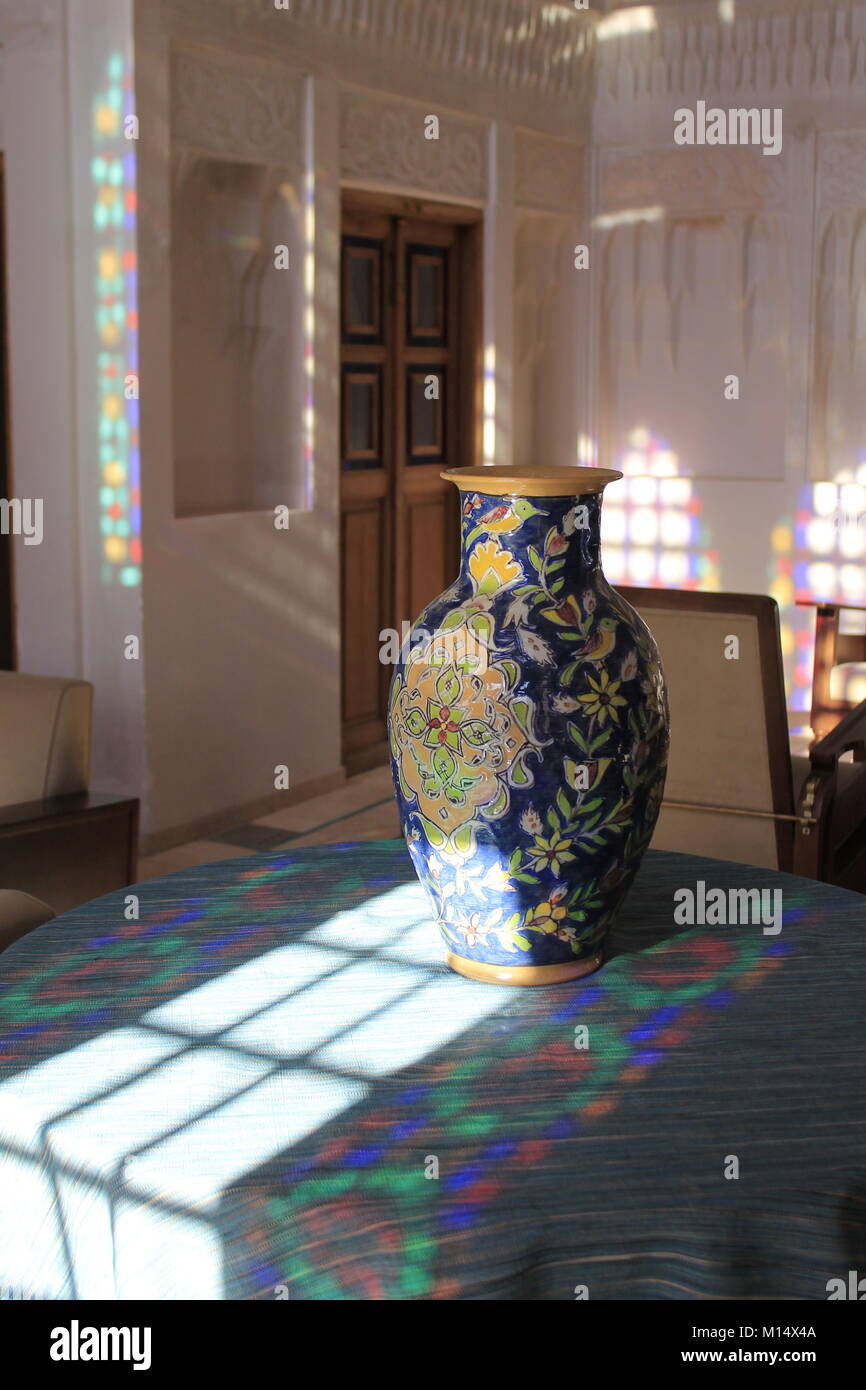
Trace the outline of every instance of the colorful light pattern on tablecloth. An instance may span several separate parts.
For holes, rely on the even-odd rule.
[[[100,527],[102,538],[102,578],[105,583],[133,587],[141,581],[141,531],[139,401],[128,378],[138,375],[138,341],[135,141],[125,135],[124,122],[134,116],[133,67],[117,52],[108,59],[105,88],[95,95],[92,107],[93,156],[91,163],[95,265],[98,407],[98,454],[100,470]]]
[[[452,1144],[465,1145],[468,1151],[461,1167],[442,1182],[427,1182],[425,1191],[441,1235],[476,1228],[489,1202],[506,1197],[510,1186],[518,1202],[521,1171],[546,1160],[558,1140],[587,1134],[616,1112],[629,1091],[721,1010],[779,966],[790,949],[787,943],[762,941],[758,936],[732,947],[711,937],[659,950],[660,970],[633,980],[625,961],[562,999],[556,994],[535,1012],[531,1023],[476,1029],[470,1045],[437,1066],[434,1083],[410,1087],[363,1120],[364,1142],[341,1136],[287,1169],[283,1177],[289,1194],[269,1199],[269,1227],[283,1238],[278,1262],[259,1267],[251,1250],[250,1274],[268,1295],[274,1272],[305,1298],[332,1299],[428,1297],[450,1299],[460,1296],[459,1280],[442,1274],[439,1244],[434,1236],[412,1239],[413,1211],[418,1204],[420,1159],[427,1141],[446,1153]],[[394,1209],[379,1233],[382,1254],[390,1251],[401,1263],[389,1287],[360,1261],[346,1261],[344,1274],[317,1273],[313,1260],[301,1251],[319,1249],[333,1270],[347,1231],[362,1226],[365,1198],[387,1197]],[[498,1075],[503,1081],[524,1071],[529,1056],[561,1082],[553,1104],[516,1109],[480,1104],[494,1046],[500,1060]],[[595,1055],[577,1053],[567,1029],[582,1024],[591,1028]],[[610,1006],[620,1006],[627,1028],[603,1020]],[[254,1248],[261,1232],[252,1232],[249,1241]]]
[[[520,1198],[521,1174],[550,1161],[575,1137],[596,1135],[673,1051],[713,1029],[713,1018],[774,973],[789,953],[790,943],[750,932],[697,929],[652,948],[616,958],[599,974],[576,986],[514,992],[516,999],[487,986],[491,1013],[413,1064],[379,1077],[368,1099],[300,1140],[261,1171],[234,1184],[223,1233],[226,1297],[273,1297],[275,1285],[287,1285],[291,1297],[331,1299],[461,1297],[461,1281],[453,1266],[454,1241],[471,1238],[491,1206]],[[413,882],[401,842],[262,855],[142,886],[140,920],[122,920],[123,894],[114,895],[62,919],[64,947],[45,954],[36,973],[10,956],[0,982],[0,1072],[5,1077],[118,1025],[154,1027],[154,1008],[294,940],[314,940],[321,925]],[[451,1158],[438,1182],[423,1179],[424,1159],[432,1152]],[[363,956],[401,962],[400,941],[387,940]],[[785,892],[785,926],[802,917],[802,904]],[[593,1041],[587,1053],[575,1048],[574,1029],[587,1024]],[[520,1086],[529,1066],[534,1087]],[[466,984],[445,973],[458,991]],[[110,995],[98,992],[110,978]]]

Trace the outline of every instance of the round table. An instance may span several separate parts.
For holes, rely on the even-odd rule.
[[[601,972],[579,982],[530,990],[476,984],[447,971],[404,845],[397,841],[258,854],[155,879],[64,913],[0,955],[0,1283],[35,1297],[143,1299],[826,1299],[828,1281],[866,1268],[864,1021],[866,1017],[866,898],[836,888],[752,867],[650,851],[619,919]],[[674,894],[705,886],[782,889],[784,925],[775,935],[758,925],[681,927],[674,922]]]

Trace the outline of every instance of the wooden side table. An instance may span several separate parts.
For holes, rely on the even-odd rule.
[[[59,913],[134,882],[137,870],[138,800],[91,793],[77,793],[0,808],[0,887],[20,890],[42,899]]]

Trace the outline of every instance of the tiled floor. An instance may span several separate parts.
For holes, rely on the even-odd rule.
[[[389,839],[399,837],[401,832],[389,768],[382,767],[352,778],[336,790],[226,831],[211,839],[193,841],[141,859],[138,872],[140,882],[200,864],[288,846],[292,848],[353,840]]]

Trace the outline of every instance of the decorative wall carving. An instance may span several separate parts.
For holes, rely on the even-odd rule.
[[[582,146],[524,130],[517,130],[515,140],[515,202],[522,207],[580,213],[583,204],[584,152]]]
[[[834,133],[820,136],[818,144],[818,199],[820,207],[866,207],[866,135],[861,131]]]
[[[341,172],[343,180],[415,188],[433,193],[483,201],[487,194],[486,125],[465,116],[439,112],[439,139],[425,139],[425,106],[376,96],[367,93],[343,92],[341,111]]]
[[[817,230],[815,253],[815,309],[812,353],[811,476],[835,480],[842,472],[853,476],[866,459],[866,396],[863,389],[866,378],[866,132],[844,132],[820,137],[818,144]]]
[[[671,98],[700,89],[699,96],[719,92],[743,95],[754,92],[795,97],[814,87],[862,89],[866,74],[866,9],[856,0],[737,0],[734,23],[721,22],[696,5],[658,7],[658,24],[652,30],[597,45],[600,58],[598,97],[601,103],[639,101],[648,96]]]
[[[784,207],[787,195],[787,166],[784,154],[766,158],[757,147],[729,146],[711,148],[683,147],[612,151],[601,156],[598,211],[605,214],[624,210],[660,206],[669,214],[702,214],[720,211]]]
[[[705,477],[769,479],[785,477],[784,430],[778,428],[786,413],[788,304],[786,242],[777,216],[762,212],[746,216],[721,216],[620,225],[606,236],[602,258],[601,349],[602,460],[613,466],[621,456],[634,429],[647,430],[673,452],[683,473]],[[735,374],[739,381],[739,399],[726,399],[725,380]]]
[[[298,171],[302,162],[302,119],[298,84],[281,68],[253,61],[181,48],[172,52],[171,77],[171,114],[173,143],[227,157],[261,163],[277,163]]]
[[[164,0],[164,9],[182,23],[206,22],[211,34],[222,31],[288,51],[296,48],[300,34],[325,36],[332,54],[338,53],[341,43],[383,54],[403,53],[414,64],[507,89],[533,91],[555,100],[581,97],[585,81],[580,60],[590,52],[594,15],[565,4],[539,5],[530,0],[408,0],[294,0],[289,11],[277,11],[272,0]]]
[[[605,244],[606,275],[613,274],[611,256],[625,257],[614,274],[628,278],[638,243],[661,237],[675,280],[692,279],[689,293],[644,286],[640,258],[632,291],[638,301],[628,330],[619,321],[633,313],[619,286],[606,286],[600,308],[601,430],[612,445],[623,425],[621,413],[635,404],[687,438],[687,424],[678,424],[678,401],[691,400],[711,427],[689,444],[688,472],[713,474],[730,470],[738,453],[740,471],[754,477],[780,476],[781,465],[798,466],[805,456],[811,477],[831,477],[858,467],[866,428],[866,261],[866,117],[866,6],[855,0],[737,0],[734,23],[725,23],[695,3],[658,5],[655,30],[597,44],[593,132],[599,153],[599,214],[658,207],[664,221],[640,228],[623,226]],[[715,107],[780,107],[783,111],[785,151],[778,157],[765,157],[759,147],[674,147],[674,111],[699,99]],[[732,373],[743,369],[741,400],[716,421],[717,401],[700,396],[707,373],[715,386],[719,343]],[[627,343],[647,331],[640,304],[659,311],[654,350],[635,377]],[[742,420],[749,429],[726,459],[713,460],[714,437],[735,441]],[[775,415],[773,437],[763,442],[761,412],[742,407],[759,388],[764,421]],[[694,293],[708,294],[700,319],[688,308]],[[704,285],[694,279],[697,250],[702,247]],[[776,372],[782,364],[790,379],[786,393]],[[664,382],[665,353],[677,370]],[[798,385],[807,377],[809,409]],[[704,367],[692,383],[690,375],[698,362]]]

